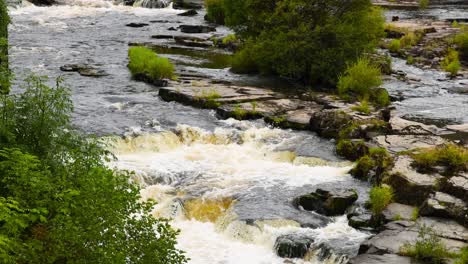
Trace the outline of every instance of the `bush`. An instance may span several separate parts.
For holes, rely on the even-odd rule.
[[[371,189],[369,195],[369,205],[370,203],[371,210],[374,215],[380,215],[385,208],[393,201],[393,197],[394,193],[392,188],[388,186],[376,186]]]
[[[429,171],[434,170],[434,167],[439,166],[446,166],[446,173],[450,175],[457,173],[461,171],[468,171],[468,150],[462,146],[460,146],[453,144],[446,144],[434,148],[424,149],[412,155],[415,163],[418,168],[424,171]]]
[[[146,76],[154,80],[169,79],[174,78],[174,67],[172,63],[166,58],[158,57],[156,53],[149,49],[144,47],[133,47],[129,49],[129,56],[130,62],[128,66],[131,72],[134,77],[142,76]]]
[[[462,32],[458,34],[454,37],[454,42],[457,46],[457,48],[460,52],[461,57],[464,61],[468,61],[468,28],[464,28],[466,27],[462,28]]]
[[[387,90],[383,88],[377,88],[379,89],[374,89],[371,91],[371,95],[370,100],[371,101],[378,106],[385,107],[389,105],[391,103],[389,94]]]
[[[429,5],[429,0],[419,0],[419,7],[422,9],[426,9]]]
[[[207,12],[206,17],[208,21],[219,24],[223,25],[224,23],[225,17],[224,4],[224,0],[205,0],[205,5]]]
[[[85,138],[73,129],[70,122],[72,107],[69,91],[58,80],[54,88],[47,87],[45,78],[30,77],[22,94],[7,95],[0,97],[0,257],[0,263],[178,263],[185,263],[186,259],[180,251],[175,248],[177,232],[171,228],[166,220],[154,218],[151,213],[155,203],[141,201],[139,187],[131,182],[131,173],[112,171],[105,166],[104,161],[109,159],[109,155],[98,141],[91,138]]]
[[[370,109],[369,106],[368,101],[364,100],[362,101],[361,101],[360,105],[352,107],[352,110],[359,112],[359,113],[368,114],[370,113]]]
[[[4,0],[0,0],[0,95],[9,93],[10,87],[10,81],[9,83],[10,76],[10,72],[8,66],[8,25],[10,21],[7,8]]]
[[[235,73],[246,74],[256,73],[260,70],[258,70],[258,66],[256,62],[254,51],[251,48],[253,47],[249,44],[247,44],[244,48],[235,54],[232,60],[232,66],[231,70]]]
[[[400,53],[401,51],[401,44],[400,39],[393,39],[389,44],[387,48],[388,48],[390,52],[395,53]]]
[[[447,72],[453,77],[455,77],[458,73],[461,67],[459,59],[459,55],[457,51],[453,49],[448,49],[448,53],[441,63],[442,68]]]
[[[368,154],[368,148],[363,140],[354,140],[356,141],[347,140],[341,139],[343,140],[339,140],[337,144],[336,149],[337,154],[341,156],[351,160],[354,161]]]
[[[236,30],[236,35],[249,42],[242,48],[249,50],[248,54],[253,54],[255,63],[260,72],[278,75],[299,80],[308,83],[317,83],[336,84],[339,74],[344,71],[347,62],[352,63],[364,53],[373,51],[384,34],[383,28],[384,20],[380,9],[375,7],[367,0],[352,0],[343,5],[342,1],[336,0],[326,1],[312,0],[224,0],[226,20],[226,24]],[[237,65],[253,65],[252,57],[243,55],[237,57]],[[247,62],[240,62],[240,60],[247,60]]]
[[[415,62],[415,60],[413,56],[408,56],[407,59],[407,64],[409,65],[413,65]]]
[[[419,231],[418,238],[415,245],[407,243],[399,250],[402,255],[409,256],[425,263],[438,264],[446,263],[446,259],[452,257],[452,254],[450,253],[432,228],[424,226],[422,226]]]
[[[345,96],[350,94],[355,95],[362,100],[369,99],[371,91],[371,89],[378,87],[382,84],[381,73],[379,68],[371,64],[369,60],[364,58],[359,58],[356,63],[349,65],[344,74],[339,77],[337,88],[340,95]]]

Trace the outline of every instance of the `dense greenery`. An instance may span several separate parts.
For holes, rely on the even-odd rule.
[[[47,87],[44,78],[32,77],[26,81],[23,94],[3,94],[0,100],[0,263],[172,263],[183,263],[187,260],[175,247],[177,232],[172,229],[166,220],[154,218],[150,215],[154,202],[140,202],[139,188],[131,182],[130,173],[113,171],[105,166],[104,161],[109,159],[109,155],[98,141],[86,138],[74,131],[70,124],[70,114],[73,108],[69,92],[58,79],[55,88]]]
[[[447,258],[453,257],[453,254],[449,252],[435,231],[431,228],[426,226],[422,226],[419,231],[418,239],[414,245],[407,243],[400,249],[400,253],[403,255],[409,256],[424,263],[439,264],[446,263]]]
[[[455,77],[458,73],[461,67],[459,59],[459,54],[456,50],[452,49],[449,49],[447,54],[445,58],[441,61],[441,65],[444,70],[449,73],[453,77]]]
[[[355,61],[365,52],[372,51],[383,34],[384,19],[380,10],[372,6],[370,0],[353,0],[344,2],[339,0],[324,1],[320,0],[208,0],[208,13],[219,12],[219,6],[223,6],[223,14],[225,24],[235,29],[238,36],[245,41],[242,49],[236,56],[233,63],[233,70],[239,72],[250,72],[257,71],[301,80],[307,83],[319,83],[336,84],[339,74],[345,70],[347,64]]]
[[[371,210],[374,215],[378,215],[381,214],[384,209],[393,201],[393,197],[394,193],[392,188],[384,185],[385,186],[376,186],[371,188],[369,195],[369,204],[371,208]]]
[[[454,37],[454,42],[456,45],[460,53],[460,57],[463,61],[468,62],[468,26],[464,26],[460,28],[461,32]]]
[[[4,0],[0,0],[0,95],[3,94],[8,93],[10,85],[9,83],[10,73],[8,67],[8,25],[10,21],[7,8]]]
[[[411,155],[416,165],[420,170],[429,171],[434,170],[435,167],[440,166],[445,167],[445,173],[450,175],[462,171],[468,171],[468,149],[454,144],[446,144],[433,148],[423,149]]]
[[[143,76],[148,77],[153,80],[170,79],[174,78],[174,65],[166,58],[159,57],[156,53],[149,49],[144,47],[133,47],[129,49],[129,59],[130,61],[128,66],[133,76],[137,78],[141,78]]]

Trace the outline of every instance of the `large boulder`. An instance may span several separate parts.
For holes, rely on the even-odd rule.
[[[389,176],[384,179],[387,184],[393,187],[395,194],[395,200],[398,202],[411,205],[418,206],[424,202],[432,191],[435,190],[438,181],[442,176],[435,174],[423,174],[418,172],[411,166],[412,160],[409,156],[398,156],[395,162],[394,167],[391,171]]]
[[[305,195],[296,198],[293,202],[296,207],[301,207],[305,210],[314,211],[320,214],[331,216],[341,215],[345,213],[346,209],[354,203],[358,198],[357,192],[351,189],[345,190],[338,190],[328,191],[330,190],[317,189],[315,192]]]
[[[309,250],[314,240],[312,237],[304,234],[298,234],[294,233],[280,236],[276,239],[274,248],[278,256],[285,258],[303,258]]]
[[[439,192],[434,193],[436,194],[431,194],[429,198],[424,202],[419,211],[420,215],[425,216],[432,216],[446,218],[452,218],[456,220],[463,225],[468,227],[468,210],[466,202],[462,200],[445,193]]]
[[[310,129],[315,132],[316,132],[321,136],[329,138],[337,138],[340,131],[344,128],[349,125],[352,120],[352,117],[343,111],[332,109],[322,111],[313,113],[310,120]]]

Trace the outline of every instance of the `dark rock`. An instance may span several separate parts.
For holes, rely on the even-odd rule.
[[[321,189],[317,189],[314,193],[309,194],[298,197],[292,203],[297,207],[301,207],[305,210],[314,211],[320,214],[323,214],[329,216],[341,215],[345,213],[346,209],[355,202],[359,198],[355,190],[347,189],[349,190],[336,190],[330,191]]]
[[[390,203],[382,213],[383,216],[385,221],[388,222],[400,220],[413,220],[413,215],[416,209],[418,208],[398,203]]]
[[[429,198],[424,202],[419,211],[420,215],[425,216],[430,216],[446,218],[452,218],[456,220],[461,224],[468,227],[468,211],[467,204],[462,200],[445,193],[439,192],[434,193],[436,194],[431,194]]]
[[[349,264],[420,264],[409,257],[400,256],[395,254],[385,254],[381,255],[369,254],[363,254],[351,259],[350,258]]]
[[[61,71],[70,72],[78,72],[80,75],[88,77],[99,77],[108,76],[109,74],[102,70],[94,68],[93,66],[85,64],[66,64],[68,65],[61,66],[60,69]]]
[[[442,177],[442,176],[436,174],[432,175],[418,173],[411,165],[412,159],[407,156],[400,156],[396,158],[394,167],[390,173],[390,176],[385,179],[386,183],[393,187],[395,194],[395,198],[397,202],[418,206],[427,199],[429,195],[435,188],[438,179]]]
[[[216,28],[211,26],[199,25],[180,25],[179,27],[182,33],[207,33],[216,31]]]
[[[181,36],[174,36],[174,39],[177,44],[190,47],[200,47],[204,48],[211,47],[213,46],[213,42],[209,40],[200,38],[189,37]]]
[[[137,1],[135,0],[123,0],[123,4],[127,6],[133,6],[133,4]]]
[[[151,38],[156,39],[174,39],[174,36],[172,35],[152,35]]]
[[[149,26],[149,24],[145,23],[137,23],[131,22],[133,23],[126,24],[127,27],[138,28]]]
[[[360,214],[352,216],[347,220],[349,221],[348,224],[352,227],[358,229],[362,229],[373,228],[374,226],[373,217],[372,219],[372,214],[368,213],[362,213],[364,214]]]
[[[465,172],[465,174],[461,174],[450,178],[445,178],[442,180],[440,185],[441,191],[448,193],[464,201],[468,201],[468,176]]]
[[[202,9],[203,7],[203,1],[201,0],[175,0],[173,3],[173,8],[176,9]]]
[[[301,234],[289,234],[280,236],[276,239],[274,248],[275,248],[277,255],[283,258],[302,258],[305,256],[314,240],[313,238],[307,235]]]
[[[170,27],[169,29],[168,27],[168,31],[176,31],[178,30],[174,27]]]
[[[185,12],[178,14],[178,16],[195,16],[199,13],[196,10],[192,9],[190,10],[189,10]]]
[[[35,5],[38,6],[50,6],[58,3],[54,0],[31,0],[28,2],[30,2]]]
[[[399,16],[392,16],[392,22],[394,22],[399,21]]]
[[[159,79],[154,79],[145,74],[136,74],[138,75],[134,75],[133,78],[134,80],[141,81],[152,84],[158,87],[166,87],[168,84],[168,80],[163,79],[157,80]]]
[[[324,137],[331,138],[337,138],[340,131],[344,128],[352,121],[352,117],[346,113],[340,110],[335,110],[326,110],[314,113],[310,120],[310,129],[315,132]]]

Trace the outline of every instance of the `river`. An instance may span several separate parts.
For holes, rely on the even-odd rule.
[[[183,11],[170,8],[154,9],[119,6],[104,0],[67,0],[63,6],[39,7],[28,4],[10,10],[13,20],[10,30],[11,66],[19,80],[28,73],[24,70],[52,77],[63,75],[72,92],[74,105],[73,124],[86,133],[113,138],[112,150],[118,159],[109,165],[116,168],[135,171],[135,179],[143,186],[142,197],[158,200],[154,216],[170,218],[173,226],[181,230],[178,240],[178,247],[185,251],[191,263],[247,264],[270,263],[341,263],[357,253],[359,245],[370,234],[349,227],[345,216],[330,218],[297,209],[291,203],[293,198],[324,186],[356,189],[359,194],[358,204],[362,205],[367,199],[368,185],[346,174],[352,164],[339,159],[334,152],[334,143],[320,138],[313,133],[271,128],[261,121],[218,120],[213,112],[162,101],[158,96],[158,89],[144,83],[133,81],[127,68],[128,42],[149,42],[149,36],[159,34],[174,34],[167,29],[182,24],[202,24],[203,12],[194,17],[176,16]],[[314,238],[317,251],[305,260],[292,260],[288,262],[276,256],[274,246],[276,238],[285,234],[301,234]],[[260,77],[246,77],[233,74],[224,68],[212,69],[199,67],[194,70],[215,78],[263,84],[269,84]],[[78,74],[60,72],[60,66],[74,63],[88,63],[110,74],[100,78],[85,77]],[[124,26],[133,22],[149,23],[148,27],[134,28]],[[222,35],[229,31],[221,27],[217,31]],[[171,59],[192,59],[177,55]]]

